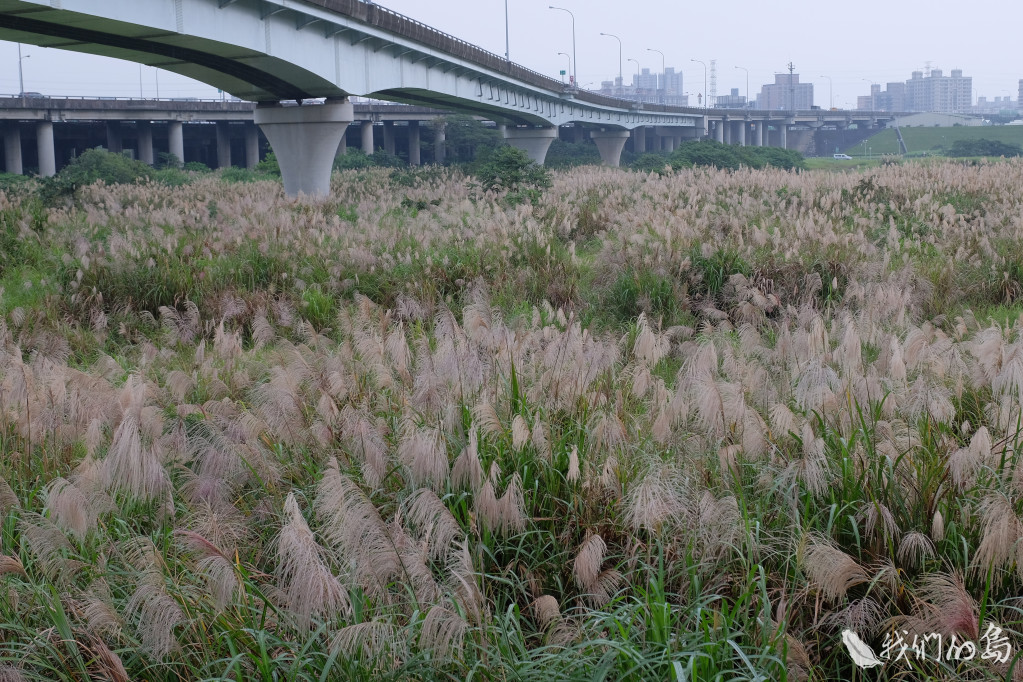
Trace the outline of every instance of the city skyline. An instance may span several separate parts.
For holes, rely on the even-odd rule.
[[[751,99],[792,61],[803,81],[815,85],[815,105],[855,109],[858,97],[869,94],[871,85],[906,80],[914,70],[959,69],[973,78],[973,98],[1016,97],[1023,66],[1004,63],[997,36],[990,35],[988,5],[1008,20],[997,24],[1006,27],[1023,17],[1023,9],[1001,6],[982,0],[967,17],[884,5],[871,0],[858,6],[858,12],[824,12],[805,2],[790,3],[783,11],[750,11],[761,8],[742,2],[724,18],[719,7],[696,6],[685,10],[659,2],[634,2],[623,12],[608,0],[591,0],[581,7],[565,2],[555,3],[575,14],[579,85],[593,89],[623,73],[627,84],[638,66],[660,74],[663,65],[683,72],[683,88],[695,103],[697,93],[706,96],[703,62],[717,61],[717,95],[738,87],[740,95],[748,94]],[[23,65],[25,90],[49,95],[155,97],[157,84],[162,97],[218,97],[215,88],[163,71],[109,59],[25,45]],[[572,53],[571,21],[566,13],[548,9],[549,2],[507,0],[511,60],[557,79],[569,63],[561,53]],[[504,0],[453,0],[427,5],[411,0],[387,0],[382,5],[503,56],[505,49]],[[14,94],[18,91],[17,44],[4,42],[0,44],[0,59],[14,68],[5,68],[0,76],[0,93]],[[868,48],[863,42],[870,35],[865,26],[904,25],[906,35],[898,37],[887,29],[878,46]],[[617,42],[603,32],[622,37],[621,67]],[[955,29],[956,41],[934,39]],[[842,31],[827,31],[819,25],[842,25]],[[858,31],[865,37],[859,40],[852,38]]]

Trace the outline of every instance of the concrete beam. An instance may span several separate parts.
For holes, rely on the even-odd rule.
[[[417,166],[421,164],[420,129],[419,121],[410,121],[408,125],[409,165]]]
[[[107,150],[112,153],[118,154],[123,151],[123,145],[121,131],[121,125],[120,121],[107,121],[106,126],[107,146]]]
[[[217,122],[216,127],[217,159],[217,164],[218,168],[227,168],[232,166],[230,136],[230,130],[228,122]]]
[[[361,143],[362,151],[367,155],[372,155],[375,150],[374,147],[374,136],[373,127],[374,125],[372,121],[363,121],[361,124]]]
[[[255,124],[245,123],[245,134],[246,166],[249,170],[256,167],[260,160],[259,155],[259,142],[258,129]]]
[[[435,127],[434,148],[434,162],[439,165],[443,164],[446,159],[446,123],[441,123]]]
[[[168,121],[168,151],[177,158],[178,162],[183,164],[185,163],[184,152],[183,123],[179,121]]]
[[[8,122],[4,127],[3,138],[4,142],[5,172],[19,175],[23,174],[23,163],[21,143],[20,127],[17,122]]]
[[[316,105],[285,107],[278,106],[258,107],[255,113],[255,120],[269,140],[279,162],[286,194],[290,197],[297,197],[301,195],[322,197],[328,195],[330,190],[330,177],[335,153],[348,125],[354,120],[353,105],[348,100]]]
[[[39,175],[42,177],[50,177],[56,174],[56,165],[54,141],[53,126],[52,122],[48,121],[42,121],[36,124],[37,146],[37,150],[39,166]]]
[[[633,129],[631,137],[633,141],[633,152],[638,155],[646,152],[646,127],[640,126]]]
[[[557,128],[511,128],[505,127],[503,133],[505,139],[508,144],[525,152],[529,158],[539,164],[543,164],[549,147],[558,134]]]
[[[393,156],[396,152],[394,129],[394,125],[393,121],[385,121],[383,124],[383,141],[384,151]]]
[[[630,136],[630,132],[618,130],[606,131],[591,131],[590,136],[594,141],[601,156],[603,165],[614,167],[620,166],[620,157],[626,141]]]
[[[139,160],[151,166],[155,164],[153,141],[152,125],[150,121],[139,121],[136,123],[138,138],[138,156]]]

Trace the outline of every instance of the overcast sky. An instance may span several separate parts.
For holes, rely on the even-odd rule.
[[[737,67],[748,68],[751,98],[791,61],[801,81],[815,83],[815,104],[828,107],[830,76],[835,107],[855,107],[856,96],[868,94],[870,82],[904,81],[913,70],[942,69],[946,75],[957,67],[973,79],[973,97],[1017,96],[1023,61],[1019,57],[1018,38],[1023,26],[1023,3],[1013,0],[980,0],[958,3],[863,0],[851,3],[810,2],[806,0],[770,3],[750,1],[677,3],[664,0],[552,0],[575,15],[579,83],[586,88],[617,76],[619,69],[618,41],[600,33],[616,33],[622,40],[622,68],[627,83],[639,65],[660,72],[661,56],[647,48],[664,51],[667,66],[683,70],[685,92],[704,92],[704,67],[690,60],[717,61],[717,95],[727,95],[731,87],[746,95],[746,73]],[[215,88],[148,67],[137,65],[64,51],[23,46],[25,90],[51,95],[155,97],[158,82],[161,97],[218,97]],[[557,52],[572,53],[571,19],[567,13],[548,9],[551,0],[508,0],[511,60],[557,78],[569,61]],[[384,0],[380,4],[501,55],[505,53],[505,0]],[[18,92],[17,45],[0,41],[0,93]]]

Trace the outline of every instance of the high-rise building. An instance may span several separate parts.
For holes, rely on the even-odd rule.
[[[602,81],[600,93],[641,102],[660,103],[676,106],[688,106],[688,97],[683,92],[683,80],[681,71],[677,71],[672,67],[667,67],[662,74],[652,73],[649,68],[643,68],[638,74],[633,74],[631,84],[624,87],[615,81]]]
[[[771,84],[764,84],[756,100],[756,108],[767,110],[808,110],[812,108],[814,96],[812,83],[799,83],[799,74],[791,73],[775,74],[775,82]]]
[[[1023,111],[1023,79],[1020,79],[1018,83],[1018,93],[1017,104],[1020,111]]]
[[[957,69],[951,71],[949,76],[945,76],[941,69],[933,69],[925,76],[922,71],[913,71],[910,79],[902,83],[888,83],[886,91],[881,92],[878,85],[871,85],[871,95],[867,97],[862,96],[858,98],[858,109],[905,112],[969,113],[972,108],[972,78],[963,76],[961,70]]]

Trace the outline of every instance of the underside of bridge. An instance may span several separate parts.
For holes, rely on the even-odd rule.
[[[173,32],[157,32],[142,26],[40,5],[25,8],[25,3],[0,0],[0,39],[47,47],[99,55],[140,63],[177,73],[214,86],[244,100],[262,102],[330,97],[344,97],[348,94],[326,79],[284,60],[238,46]]]

